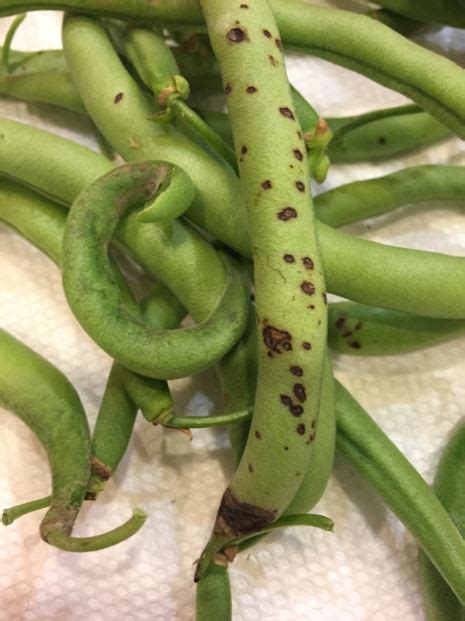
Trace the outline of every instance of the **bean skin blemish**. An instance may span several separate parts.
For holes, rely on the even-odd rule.
[[[290,263],[290,264],[295,262],[295,259],[293,255],[289,254],[285,254],[283,257],[283,258],[286,263]]]
[[[124,95],[122,92],[120,92],[116,94],[114,98],[114,103],[116,104],[120,102],[123,99]]]
[[[303,293],[307,295],[313,295],[315,292],[315,287],[312,282],[307,281],[305,281],[301,283],[300,287]]]
[[[295,396],[301,403],[305,402],[306,398],[307,398],[306,393],[305,387],[304,385],[299,383],[294,385],[293,390]]]
[[[272,36],[270,31],[266,29],[265,30],[264,28],[263,33],[267,38],[271,38]]]
[[[295,158],[300,161],[304,160],[303,159],[303,154],[301,150],[299,149],[293,149],[293,153]]]
[[[362,325],[362,321],[358,321],[356,325],[355,326],[354,330],[356,331],[360,330],[363,324]]]
[[[261,185],[263,189],[267,190],[272,188],[272,184],[271,180],[266,180],[262,182]]]
[[[250,464],[248,464],[248,469],[250,473],[253,473],[254,470],[252,465]]]
[[[292,337],[289,332],[274,327],[267,324],[262,330],[263,340],[271,355],[273,355],[273,353],[280,354],[286,351],[292,351]]]
[[[336,320],[335,324],[334,324],[337,329],[341,329],[344,327],[346,320],[346,316],[341,316]]]
[[[344,338],[348,338],[352,336],[353,332],[350,330],[347,331],[342,334],[343,339]]]
[[[304,342],[303,341],[302,346],[305,350],[311,350],[312,348],[312,346],[310,342]]]
[[[349,343],[349,346],[354,349],[360,349],[361,347],[361,346],[360,342],[356,341],[353,341]]]
[[[287,118],[294,120],[295,118],[295,117],[292,111],[287,107],[280,107],[279,110],[281,114]]]
[[[278,213],[278,218],[283,221],[287,221],[294,218],[297,218],[297,212],[294,208],[290,207],[286,207]]]
[[[296,430],[299,435],[304,435],[305,433],[305,425],[301,423],[297,425]]]
[[[304,257],[302,260],[303,265],[309,270],[313,270],[314,268],[314,264],[313,260],[309,257]]]
[[[268,57],[273,67],[277,67],[279,65],[279,61],[272,56],[273,55],[268,55]]]
[[[302,415],[304,411],[303,407],[300,405],[293,405],[290,407],[290,411],[292,415],[298,417]]]
[[[296,187],[299,192],[305,192],[305,184],[301,181],[297,181],[295,184]]]
[[[277,47],[280,51],[282,48],[282,44],[280,40],[280,39],[276,38],[278,39],[275,39],[276,48]]]
[[[257,429],[255,432],[255,437],[256,439],[260,439],[262,438],[261,434]]]
[[[240,43],[247,39],[247,37],[246,33],[242,28],[236,27],[237,28],[233,28],[227,32],[226,36],[229,41],[233,43]]]
[[[280,399],[281,403],[287,407],[291,407],[292,405],[292,399],[287,395],[282,394],[281,396],[280,394]]]
[[[303,374],[303,370],[301,367],[297,366],[291,366],[290,368],[290,372],[294,375],[298,377],[301,377]]]
[[[229,95],[232,91],[232,85],[228,82],[225,87],[224,91],[226,95]]]
[[[246,90],[247,93],[250,94],[256,93],[258,89],[254,86],[248,86]]]

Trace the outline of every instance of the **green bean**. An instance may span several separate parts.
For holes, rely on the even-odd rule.
[[[155,159],[169,162],[177,165],[186,171],[197,189],[196,198],[186,215],[194,222],[239,252],[244,252],[247,240],[241,205],[237,199],[240,193],[238,181],[230,169],[215,161],[202,149],[180,133],[151,120],[154,108],[122,64],[103,27],[93,19],[81,16],[70,16],[65,20],[63,30],[63,44],[65,54],[72,76],[89,114],[101,132],[120,154],[129,162]],[[95,63],[90,59],[99,57],[99,63]]]
[[[145,85],[152,90],[162,110],[153,118],[160,119],[173,117],[193,130],[217,153],[235,170],[237,166],[234,153],[230,148],[188,105],[184,100],[189,96],[190,92],[189,82],[181,75],[172,51],[167,45],[163,37],[148,28],[134,27],[127,27],[118,33],[118,40],[124,52],[127,56]]]
[[[416,0],[377,0],[377,4],[395,12],[417,20],[461,27],[465,26],[465,17],[461,0],[423,0],[421,3]]]
[[[426,165],[409,168],[377,178],[349,183],[319,195],[315,199],[315,206],[317,218],[322,222],[333,227],[338,227],[365,219],[388,213],[402,206],[418,203],[426,203],[434,201],[447,202],[463,203],[465,199],[465,176],[463,167],[431,165]]]
[[[340,383],[336,382],[337,439],[336,446],[350,461],[364,478],[373,486],[389,507],[412,533],[425,552],[461,601],[465,602],[465,543],[446,511],[428,485],[402,454]]]
[[[465,318],[465,292],[454,284],[463,280],[463,259],[434,253],[395,248],[356,238],[331,228],[317,221],[317,229],[329,291],[360,303],[402,311],[429,317],[460,319]],[[140,263],[163,280],[196,320],[202,320],[216,303],[224,285],[224,269],[211,246],[180,222],[175,221],[169,234],[165,229],[147,224],[139,225],[134,214],[127,214],[119,225],[118,234]],[[0,142],[0,173],[12,177],[65,204],[71,203],[82,188],[110,169],[111,165],[105,158],[67,140],[22,124],[0,119],[0,131],[4,138]],[[363,281],[358,276],[359,272],[364,274]],[[208,273],[208,284],[204,277],[204,273]]]
[[[10,525],[19,518],[29,513],[49,507],[52,499],[51,495],[42,498],[4,509],[2,513],[2,523],[6,526]]]
[[[13,20],[5,36],[4,42],[2,50],[2,64],[9,72],[10,66],[10,53],[11,45],[17,30],[24,20],[28,14],[24,13],[16,16]]]
[[[328,146],[328,154],[332,162],[353,162],[391,158],[430,145],[451,135],[450,131],[438,121],[416,106],[408,105],[368,113],[353,117],[328,119],[329,124],[334,133],[333,139]]]
[[[454,320],[434,319],[347,302],[329,304],[328,339],[328,345],[337,352],[355,355],[387,355],[405,353],[421,349],[450,340],[465,332],[465,320]]]
[[[227,276],[224,289],[217,306],[203,323],[182,330],[160,331],[145,325],[121,306],[121,296],[109,272],[106,248],[116,228],[121,213],[142,201],[155,199],[160,179],[166,172],[167,167],[165,162],[150,162],[123,166],[109,173],[86,188],[75,201],[67,219],[63,243],[63,279],[65,294],[75,315],[85,329],[100,346],[124,366],[140,374],[161,379],[169,379],[186,376],[206,368],[221,358],[241,336],[245,329],[248,310],[245,300],[245,292],[240,278],[231,264],[227,265]]]
[[[198,582],[196,600],[196,621],[230,621],[232,617],[232,606],[230,585],[227,567],[224,565],[211,564],[200,581]]]
[[[407,37],[416,33],[425,27],[425,24],[420,21],[403,16],[391,11],[382,9],[377,9],[369,12],[370,17],[379,21],[394,30]]]
[[[465,468],[465,427],[462,421],[452,435],[443,451],[438,467],[433,488],[442,504],[464,538],[465,533],[465,511],[463,487]],[[465,614],[465,608],[456,597],[450,587],[424,553],[420,553],[420,566],[424,599],[425,611],[429,621],[458,621],[463,619]]]
[[[2,406],[14,412],[35,433],[47,452],[52,474],[52,497],[50,507],[43,519],[40,528],[41,537],[50,544],[67,551],[76,552],[97,550],[119,543],[139,530],[147,516],[141,510],[135,510],[132,518],[116,529],[95,537],[81,538],[72,537],[70,533],[84,497],[90,472],[90,437],[86,417],[77,393],[65,377],[54,367],[44,359],[4,331],[0,329],[0,352],[2,373],[0,379],[0,401]]]
[[[202,4],[211,41],[220,65],[232,123],[237,156],[241,165],[241,182],[248,209],[248,220],[253,242],[256,312],[260,335],[258,342],[258,377],[252,428],[238,468],[222,499],[213,533],[197,567],[197,580],[217,552],[231,539],[257,533],[279,518],[295,495],[309,462],[308,455],[318,414],[325,344],[326,316],[324,282],[320,268],[310,200],[304,181],[307,162],[301,131],[296,121],[281,53],[276,44],[276,28],[272,15],[265,3],[261,2],[245,11],[222,0],[204,0]],[[302,236],[297,215],[303,219],[306,235]],[[266,126],[258,122],[264,114],[271,120]],[[293,367],[298,367],[300,382],[295,382]],[[312,398],[307,400],[307,388],[312,385]],[[283,417],[283,407],[291,415]]]

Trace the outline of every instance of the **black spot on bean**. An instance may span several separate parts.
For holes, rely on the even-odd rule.
[[[261,439],[262,437],[261,433],[257,430],[255,432],[255,438],[257,439]]]
[[[282,44],[280,40],[281,39],[276,38],[275,41],[276,46],[280,51],[282,48]]]
[[[287,407],[291,407],[293,405],[292,403],[292,399],[287,395],[282,394],[281,396],[280,394],[280,399],[281,403]]]
[[[313,419],[311,425],[312,429],[315,429],[316,425],[316,419]]]
[[[271,180],[266,180],[262,182],[261,185],[263,189],[267,190],[272,188],[272,184]]]
[[[282,330],[270,325],[266,325],[262,331],[263,339],[266,346],[269,350],[269,354],[273,355],[273,353],[280,354],[286,351],[292,351],[292,336],[288,331]]]
[[[248,465],[248,469],[250,473],[253,473],[254,470],[252,465],[249,463]]]
[[[322,295],[323,300],[324,304],[327,304],[327,296],[326,292],[323,292]]]
[[[349,343],[350,348],[359,349],[361,348],[361,346],[360,342],[356,341],[353,341]]]
[[[246,32],[241,28],[237,27],[232,29],[231,29],[227,32],[226,36],[229,41],[233,43],[240,43],[247,39],[247,37]]]
[[[297,181],[295,184],[296,187],[299,192],[305,192],[305,184],[301,181]]]
[[[124,93],[122,92],[120,92],[116,94],[114,98],[114,103],[116,104],[120,102],[123,98],[124,97]]]
[[[294,156],[297,160],[302,161],[303,159],[303,154],[301,150],[299,149],[293,149]]]
[[[246,4],[241,4],[240,7],[242,9],[247,9],[250,7]]]
[[[225,87],[224,91],[226,95],[229,95],[232,91],[232,87],[231,83],[228,82]]]
[[[294,384],[293,391],[296,398],[302,403],[304,403],[307,397],[306,394],[306,390],[304,385],[299,383],[298,384]]]
[[[284,261],[287,263],[294,263],[295,261],[295,259],[293,255],[289,254],[285,254],[283,257]]]
[[[301,423],[297,425],[296,430],[299,435],[304,435],[305,433],[305,425]]]
[[[269,60],[273,67],[275,67],[279,65],[279,61],[272,56],[273,55],[268,55]]]
[[[294,375],[298,377],[301,377],[303,374],[303,370],[301,367],[297,366],[291,366],[290,368],[290,372]]]
[[[283,221],[287,221],[294,218],[297,218],[297,212],[294,208],[290,207],[286,207],[278,213],[278,218]]]
[[[267,38],[271,38],[272,36],[271,32],[269,30],[265,29],[263,29],[263,33]]]
[[[245,155],[248,151],[247,145],[246,147],[245,145],[241,147],[241,154],[244,155]]]
[[[362,321],[358,321],[354,328],[356,331],[360,330],[363,324],[362,325]]]
[[[300,141],[301,139],[302,141],[303,135],[302,137],[302,132],[299,130],[297,130],[297,135]]]
[[[309,270],[313,270],[314,268],[314,264],[313,260],[309,257],[304,257],[302,260],[303,265]]]
[[[344,338],[348,338],[352,336],[353,332],[350,330],[347,331],[342,334],[343,339]]]
[[[313,295],[315,292],[315,287],[312,282],[307,281],[303,281],[300,286],[301,289],[304,294],[309,295]]]
[[[293,405],[290,407],[290,411],[292,415],[298,417],[302,415],[304,411],[303,407],[300,405]]]
[[[246,90],[247,93],[250,94],[256,93],[258,89],[254,86],[248,86]]]
[[[384,137],[380,137],[378,140],[379,143],[384,145],[386,142],[386,138]]]
[[[309,305],[306,307],[310,309],[310,310],[314,310],[315,309],[315,305],[313,304]]]
[[[334,325],[335,325],[337,329],[341,330],[344,326],[346,321],[347,316],[340,316],[336,321]]]
[[[288,107],[280,107],[279,110],[281,114],[287,118],[294,120],[295,119],[294,114]]]
[[[310,342],[304,342],[303,341],[302,346],[305,350],[311,350],[312,348],[312,346]]]
[[[289,450],[288,446],[284,446],[284,450],[287,451]]]

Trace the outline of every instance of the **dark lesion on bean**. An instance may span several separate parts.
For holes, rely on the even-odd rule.
[[[303,369],[299,366],[295,365],[290,367],[290,372],[294,375],[298,377],[301,377],[303,374]]]
[[[314,269],[314,261],[309,257],[303,257],[302,260],[303,265],[310,271]]]
[[[262,331],[263,339],[265,345],[268,349],[272,357],[275,354],[280,354],[288,351],[292,351],[292,336],[288,331],[280,329],[270,325],[265,325]]]
[[[309,296],[314,295],[315,291],[315,287],[314,284],[308,281],[303,281],[300,286],[302,292]]]
[[[323,292],[322,295],[323,300],[324,304],[327,304],[327,296],[326,292]]]
[[[257,92],[258,89],[255,86],[251,85],[246,88],[246,92],[249,94],[253,94]]]
[[[107,480],[111,477],[112,473],[112,469],[94,455],[91,461],[91,467],[92,473],[96,474],[102,478],[102,479]]]
[[[124,93],[122,92],[120,92],[116,94],[114,98],[114,103],[116,104],[120,102],[123,98],[124,97]]]
[[[287,407],[291,407],[293,405],[292,400],[288,395],[282,394],[281,393],[280,398],[281,403]]]
[[[288,107],[280,107],[279,110],[281,114],[282,115],[287,118],[294,120],[295,118],[294,114],[290,108]]]
[[[229,30],[226,35],[227,39],[232,43],[240,43],[248,39],[247,32],[242,28],[240,27],[236,27]]]
[[[305,184],[301,181],[296,181],[295,185],[298,191],[301,192],[305,192]]]
[[[282,50],[282,44],[280,39],[278,38],[276,38],[275,41],[276,47],[280,50]]]
[[[271,38],[272,36],[271,32],[269,30],[265,29],[263,29],[263,33],[267,38]]]
[[[295,385],[294,383],[293,391],[296,398],[302,403],[304,403],[307,397],[306,392],[305,386],[304,385],[300,383],[296,383]]]
[[[224,91],[226,95],[229,95],[232,91],[233,88],[230,82],[228,82],[225,87]]]
[[[261,439],[262,437],[261,433],[257,430],[255,432],[255,438],[257,439]]]
[[[301,150],[299,149],[293,149],[293,153],[295,158],[300,161],[304,160],[303,159],[303,154]]]
[[[261,185],[263,189],[267,190],[272,188],[272,184],[271,180],[266,180],[262,182]]]
[[[348,338],[352,336],[353,332],[350,330],[347,331],[342,334],[343,339],[344,338]]]
[[[306,341],[305,340],[302,344],[302,347],[306,350],[308,351],[312,349],[312,346],[310,342]]]
[[[362,327],[363,324],[362,321],[358,321],[354,328],[355,331],[359,331]]]
[[[286,207],[277,214],[279,219],[283,221],[287,221],[294,218],[297,218],[297,212],[294,208],[290,207]]]
[[[291,254],[286,254],[283,256],[283,260],[287,263],[291,264],[295,262],[295,257]]]
[[[276,513],[258,506],[239,501],[228,488],[222,498],[214,529],[215,534],[222,534],[238,536],[250,533],[258,532],[262,530],[276,519]]]
[[[298,405],[295,405],[291,406],[290,411],[292,415],[298,417],[302,415],[304,411],[304,408],[300,405],[296,404]]]
[[[248,465],[248,469],[250,473],[253,473],[254,470],[252,464],[249,463]]]
[[[270,54],[269,56],[268,54],[268,58],[273,67],[277,67],[279,65],[279,61]]]
[[[349,342],[349,346],[354,349],[360,349],[361,347],[361,345],[359,341],[351,341],[353,342]]]
[[[384,145],[387,141],[385,137],[380,137],[378,140],[379,143]]]
[[[250,7],[246,4],[241,4],[240,7],[242,9],[247,9]]]
[[[339,317],[338,318],[334,323],[335,327],[339,330],[342,330],[345,324],[347,317],[348,316],[343,315]]]
[[[297,425],[296,430],[299,435],[304,435],[306,430],[305,425],[302,423],[301,423]]]

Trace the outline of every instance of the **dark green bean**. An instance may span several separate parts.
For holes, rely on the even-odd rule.
[[[423,0],[419,2],[416,0],[377,0],[377,4],[402,15],[425,22],[433,22],[461,27],[465,26],[465,17],[461,0]]]

